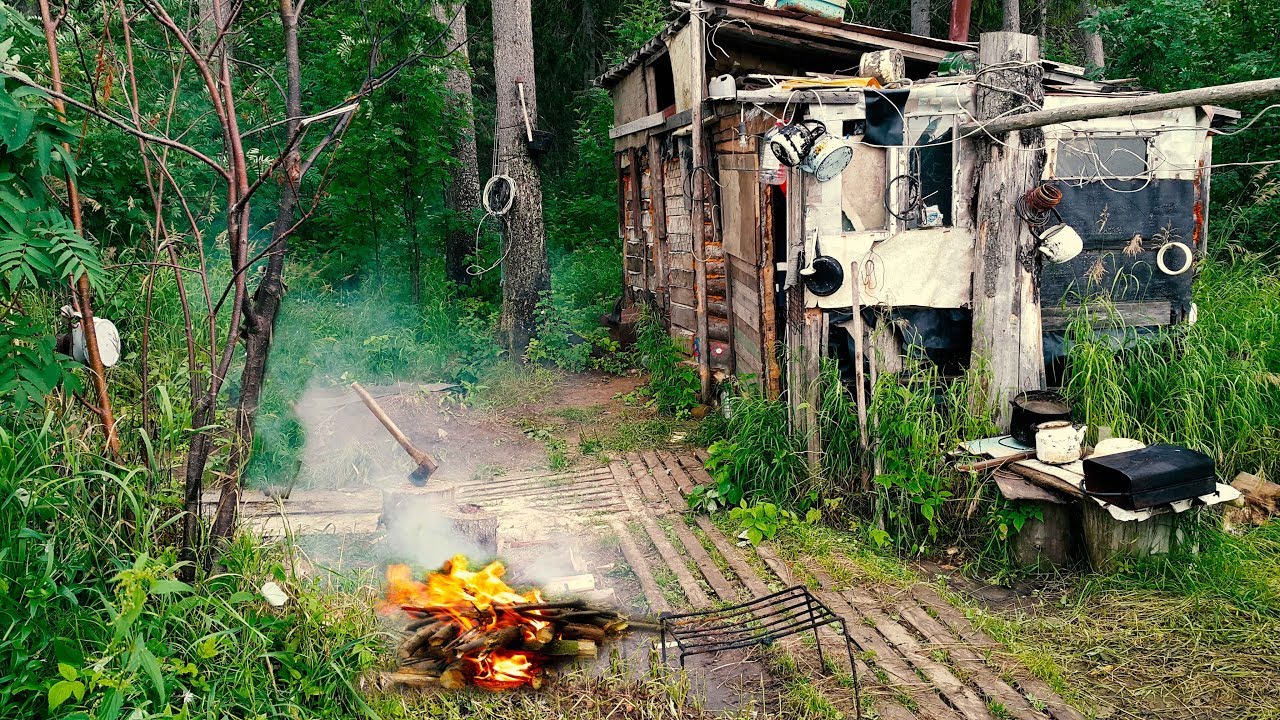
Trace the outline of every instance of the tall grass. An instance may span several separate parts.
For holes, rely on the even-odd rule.
[[[1133,328],[1099,333],[1094,320],[1101,312],[1077,313],[1068,330],[1067,379],[1063,388],[1077,410],[1080,419],[1094,427],[1109,426],[1116,435],[1132,437],[1148,442],[1169,442],[1197,449],[1214,456],[1220,475],[1229,479],[1241,471],[1258,472],[1275,478],[1280,471],[1280,277],[1256,255],[1235,260],[1206,262],[1194,294],[1200,317],[1195,325],[1174,327],[1160,333],[1139,335]]]
[[[241,537],[221,556],[222,569],[190,586],[177,580],[176,542],[181,506],[176,494],[154,486],[149,468],[109,464],[92,451],[81,429],[50,414],[43,424],[22,429],[0,428],[0,681],[0,716],[30,718],[59,717],[133,718],[180,717],[354,717],[364,705],[353,688],[358,673],[373,664],[386,643],[373,626],[368,593],[347,595],[323,594],[315,582],[301,579],[280,549]],[[281,584],[292,599],[284,608],[270,608],[257,589],[268,579]]]
[[[961,441],[994,435],[996,430],[988,403],[976,403],[980,410],[972,411],[972,397],[988,385],[983,368],[971,370],[962,378],[943,378],[935,365],[909,358],[903,374],[881,374],[873,390],[870,408],[874,436],[875,490],[870,514],[875,524],[869,534],[878,545],[891,545],[916,554],[928,551],[944,527],[954,528],[970,514],[969,508],[976,504],[983,487],[973,475],[954,472],[947,454]]]

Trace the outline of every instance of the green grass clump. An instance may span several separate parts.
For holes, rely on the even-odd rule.
[[[109,464],[89,448],[77,432],[51,415],[41,427],[0,430],[0,669],[0,704],[7,717],[162,717],[169,707],[183,717],[346,718],[360,714],[365,706],[355,688],[360,673],[373,666],[386,650],[387,640],[374,624],[372,589],[367,583],[302,579],[281,547],[240,537],[221,554],[219,570],[188,584],[177,579],[184,565],[173,546],[180,526],[179,504],[170,488],[160,488],[147,468]],[[271,608],[258,590],[267,580],[278,583],[291,598],[284,607]]]
[[[1207,261],[1194,291],[1200,317],[1195,325],[1174,327],[1157,334],[1142,334],[1131,328],[1096,335],[1095,313],[1079,313],[1068,330],[1067,379],[1064,388],[1084,423],[1112,428],[1113,434],[1153,442],[1168,442],[1199,449],[1215,458],[1220,476],[1230,479],[1240,471],[1261,472],[1271,478],[1280,475],[1280,277],[1258,257],[1250,256],[1232,261]]]

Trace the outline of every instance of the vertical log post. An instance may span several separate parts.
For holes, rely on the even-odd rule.
[[[692,161],[692,204],[690,222],[692,235],[695,278],[697,358],[702,402],[710,404],[711,398],[710,352],[708,330],[707,282],[707,263],[705,243],[705,220],[704,173],[709,173],[709,162],[704,133],[704,121],[703,108],[707,85],[706,72],[706,26],[702,16],[704,11],[700,0],[693,0],[690,7],[692,40],[691,59],[691,78],[693,89],[691,125]]]
[[[1036,239],[1015,211],[1018,198],[1040,181],[1044,160],[1044,133],[1038,128],[991,137],[978,135],[980,159],[973,301],[973,338],[971,367],[979,367],[984,363],[989,370],[991,386],[987,395],[995,404],[995,419],[1001,428],[1008,427],[1007,399],[1018,391],[1043,388],[1044,378]],[[1008,31],[982,34],[977,105],[979,120],[1031,112],[1043,106],[1043,88],[1037,37]]]

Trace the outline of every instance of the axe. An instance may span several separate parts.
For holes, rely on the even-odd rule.
[[[387,415],[373,397],[357,382],[353,382],[351,386],[374,415],[407,453],[417,464],[416,469],[409,474],[408,478],[411,483],[418,486],[423,486],[432,473],[438,468],[438,463],[430,454],[415,447],[392,420]]]

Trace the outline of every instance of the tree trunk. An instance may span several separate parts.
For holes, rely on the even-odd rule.
[[[930,0],[911,0],[910,6],[911,22],[911,33],[916,35],[927,36],[931,36],[931,13]]]
[[[1044,388],[1041,318],[1038,292],[1036,238],[1016,211],[1016,200],[1040,182],[1044,159],[1042,130],[1034,129],[1008,134],[996,140],[978,139],[980,154],[973,304],[973,337],[970,367],[988,369],[990,384],[987,393],[975,393],[974,404],[991,402],[997,424],[1007,429],[1007,400],[1020,391]],[[1003,32],[982,34],[978,51],[982,68],[1005,67],[987,72],[976,94],[978,117],[984,120],[1026,112],[1043,104],[1044,94],[1038,42],[1035,36]]]
[[[120,454],[120,444],[116,431],[116,425],[105,377],[105,369],[101,361],[92,306],[93,293],[87,273],[76,279],[73,289],[83,335],[90,374],[98,402],[97,412],[102,423],[108,449],[112,457],[118,458]],[[56,36],[57,21],[52,16],[48,0],[40,0],[40,12],[50,60],[51,88],[60,94],[63,90]],[[66,178],[68,209],[76,233],[84,237],[82,211],[76,178],[69,171]],[[60,120],[66,122],[65,105],[62,100],[54,99],[52,103]],[[71,148],[67,143],[63,143],[63,150],[70,156]]]
[[[501,326],[511,357],[520,361],[536,330],[537,304],[550,285],[539,171],[528,151],[525,108],[529,125],[535,124],[537,110],[530,0],[497,0],[493,6],[494,55],[498,170],[511,178],[514,188],[514,203],[505,218],[505,260],[503,264],[503,302]],[[524,102],[522,106],[520,88],[522,82]]]
[[[461,1],[454,10],[439,5],[432,8],[437,20],[449,23],[448,47],[456,53],[446,72],[446,86],[449,112],[455,113],[462,131],[454,143],[454,154],[460,168],[445,186],[445,204],[448,215],[445,242],[445,263],[446,277],[455,283],[468,284],[472,278],[466,271],[466,261],[474,235],[474,226],[480,206],[480,190],[472,89],[467,41],[467,24],[465,6]]]
[[[239,401],[235,414],[236,437],[230,454],[211,534],[215,538],[228,538],[232,533],[240,496],[242,470],[253,446],[253,425],[261,395],[274,325],[284,293],[282,274],[288,238],[292,232],[298,205],[301,157],[295,143],[282,166],[281,194],[265,272],[245,313],[245,362],[242,374]],[[298,48],[298,17],[291,0],[280,0],[280,14],[284,33],[287,83],[286,110],[286,137],[295,137],[299,131],[301,118],[300,59]]]
[[[1100,34],[1091,30],[1082,30],[1083,38],[1085,65],[1090,68],[1101,68],[1105,66],[1105,58],[1103,42]],[[1082,13],[1085,20],[1092,20],[1097,14],[1097,7],[1094,0],[1081,0]]]
[[[1044,47],[1047,39],[1049,0],[1037,0],[1037,20],[1038,24],[1037,33],[1041,46]]]
[[[1020,32],[1021,23],[1020,12],[1020,0],[1003,0],[1003,18],[1002,29],[1009,32]]]

